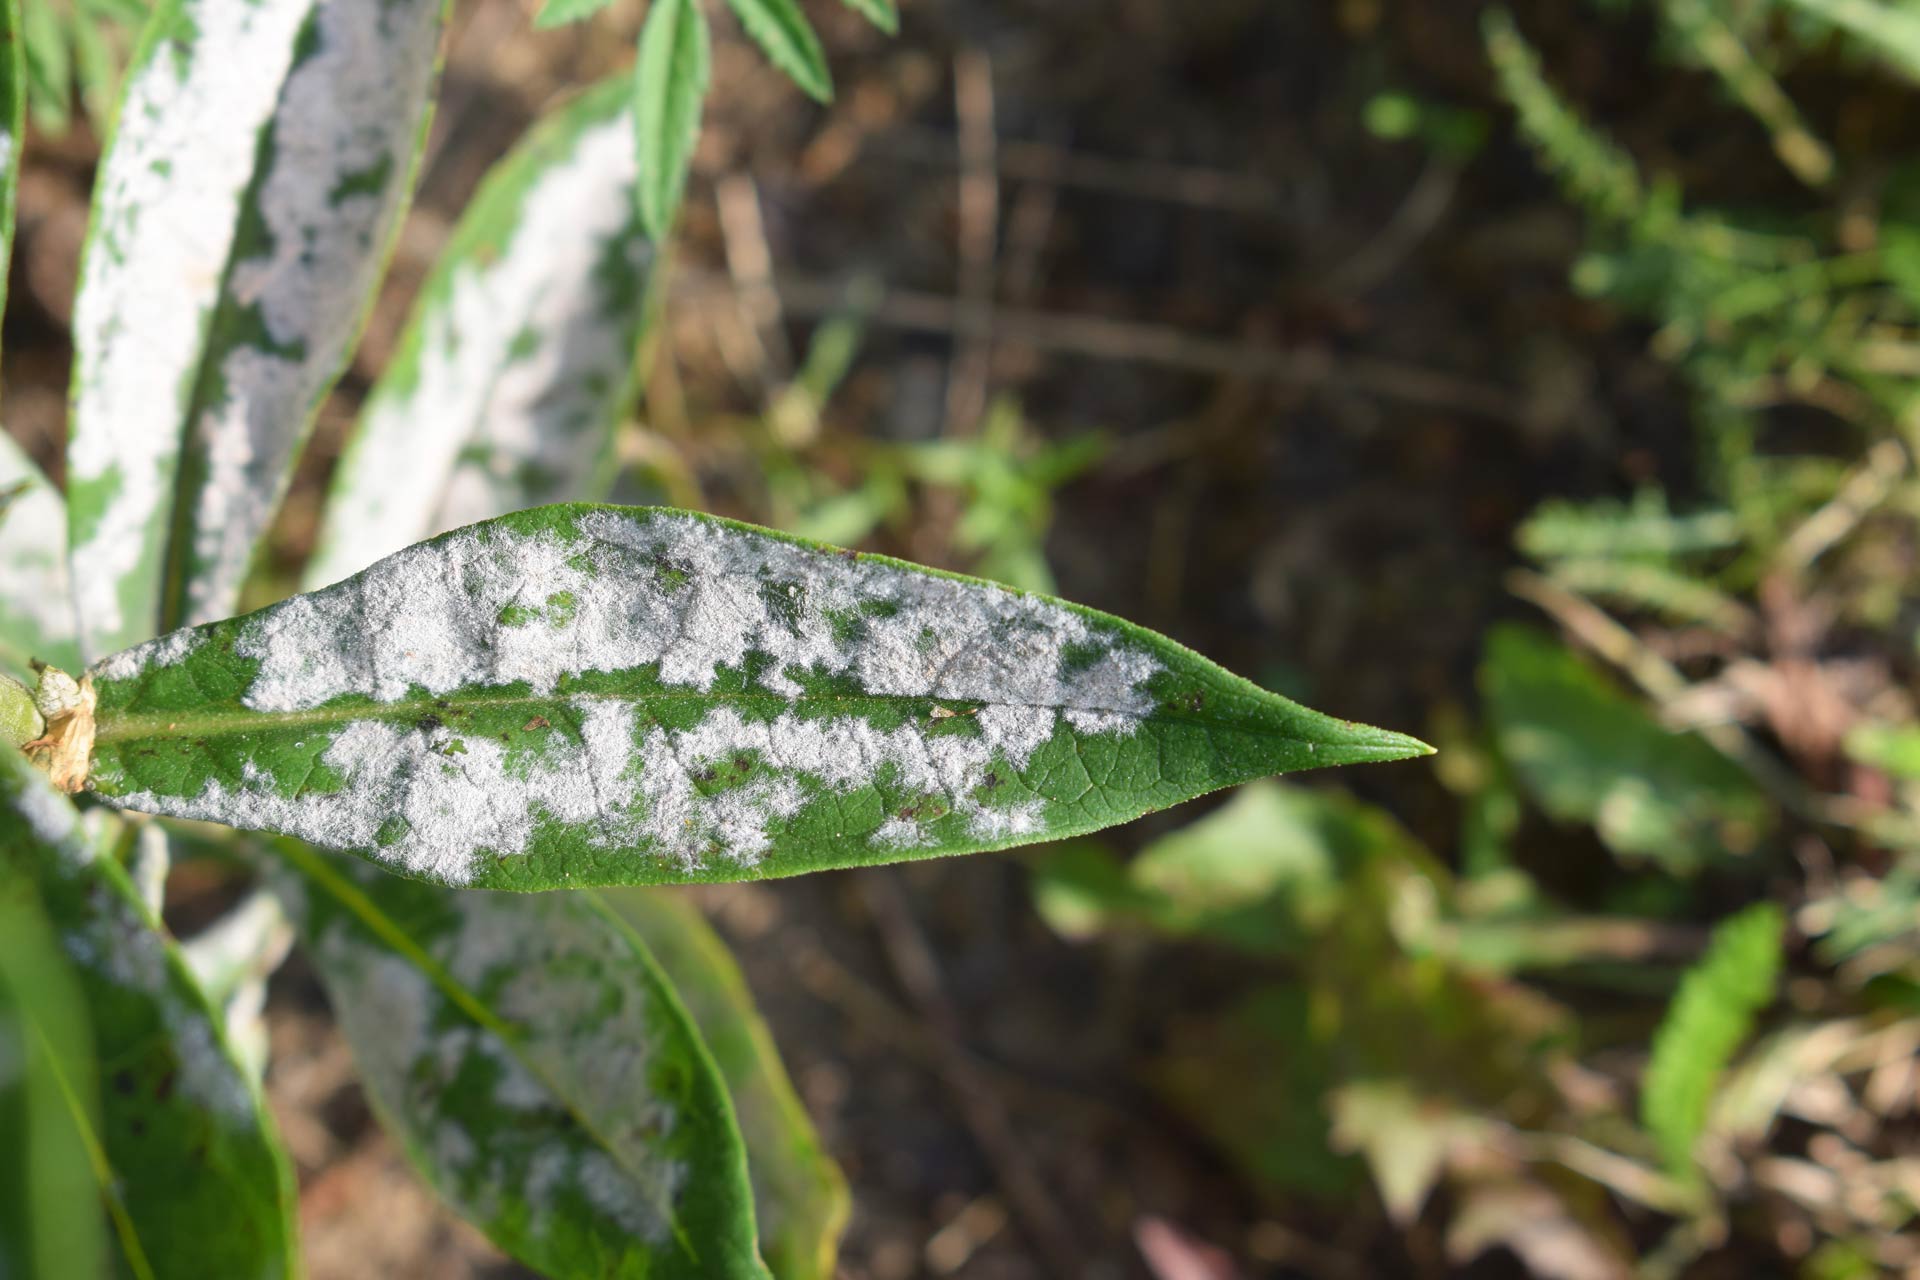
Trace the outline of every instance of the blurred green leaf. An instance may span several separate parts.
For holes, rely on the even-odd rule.
[[[1685,1181],[1698,1180],[1693,1151],[1706,1121],[1711,1096],[1733,1054],[1750,1033],[1758,1013],[1773,1000],[1780,964],[1784,917],[1777,905],[1762,902],[1720,923],[1701,961],[1686,974],[1654,1038],[1641,1093],[1641,1113],[1670,1174]]]
[[[21,1280],[65,1280],[104,1275],[109,1247],[88,1145],[97,1141],[98,1117],[96,1071],[81,991],[60,952],[29,881],[16,877],[0,887],[0,1132],[8,1136],[0,1146],[0,1275]]]
[[[535,29],[549,29],[587,19],[608,6],[613,0],[543,0],[532,22]]]
[[[743,28],[776,67],[783,71],[807,94],[822,103],[830,102],[833,95],[831,80],[824,53],[812,28],[794,0],[726,0]]]
[[[1201,937],[1253,952],[1291,954],[1340,917],[1349,891],[1342,878],[1376,859],[1415,864],[1440,875],[1429,856],[1383,812],[1334,792],[1263,781],[1242,786],[1221,807],[1151,844],[1125,869],[1096,841],[1074,841],[1055,847],[1036,869],[1036,899],[1042,914],[1066,936],[1083,936],[1112,925],[1144,926],[1174,937]]]
[[[1671,874],[1691,874],[1729,854],[1750,852],[1773,821],[1771,805],[1742,771],[1698,736],[1666,730],[1637,702],[1612,686],[1553,638],[1529,628],[1507,625],[1489,633],[1479,679],[1500,751],[1529,794],[1557,821],[1593,824],[1608,847],[1621,858],[1649,860]]]
[[[516,894],[450,890],[400,878],[287,841],[275,845],[290,872],[281,888],[379,1112],[427,1180],[504,1251],[558,1280],[762,1278],[744,1150],[722,1079],[682,1004],[639,938],[591,891]]]
[[[1742,532],[1737,518],[1731,512],[1710,510],[1686,515],[1672,514],[1662,490],[1648,486],[1637,491],[1630,503],[1607,499],[1582,503],[1551,499],[1541,504],[1521,525],[1515,543],[1528,556],[1539,559],[1643,559],[1662,564],[1678,557],[1738,547]]]
[[[1259,988],[1224,1010],[1190,1013],[1176,1025],[1153,1077],[1172,1102],[1261,1185],[1276,1193],[1338,1194],[1351,1179],[1355,1165],[1331,1152],[1327,1096],[1339,1086],[1406,1076],[1416,1063],[1419,1091],[1441,1110],[1524,1111],[1548,1094],[1541,1065],[1565,1036],[1565,1017],[1555,1005],[1495,977],[1471,974],[1430,944],[1455,892],[1445,869],[1384,813],[1336,793],[1280,784],[1244,786],[1225,806],[1150,846],[1127,868],[1094,841],[1056,847],[1036,870],[1036,900],[1047,919],[1069,937],[1126,926],[1221,943],[1288,961],[1292,983]]]
[[[1326,1098],[1339,1081],[1335,1061],[1314,1036],[1313,997],[1303,989],[1270,986],[1257,989],[1226,1010],[1176,1022],[1169,1052],[1152,1070],[1159,1091],[1262,1189],[1280,1196],[1303,1194],[1329,1200],[1349,1192],[1363,1176],[1364,1165],[1332,1148]]]
[[[1909,4],[1885,3],[1880,0],[1785,0],[1788,4],[1851,34],[1911,78],[1920,80],[1920,15]]]
[[[1856,761],[1905,780],[1920,780],[1920,725],[1862,724],[1849,734],[1845,743],[1846,754]]]
[[[858,13],[883,32],[889,35],[898,34],[898,16],[894,0],[841,0],[846,7]]]
[[[778,1280],[831,1280],[839,1241],[851,1205],[844,1177],[824,1149],[789,1079],[776,1046],[735,960],[695,905],[682,893],[668,889],[610,891],[608,902],[635,929],[676,989],[725,1078],[747,1151],[761,1255]]]
[[[213,1276],[281,1277],[298,1273],[293,1171],[252,1082],[232,1055],[216,1016],[172,942],[149,913],[118,862],[84,835],[75,811],[18,752],[0,751],[0,896],[13,900],[25,884],[37,884],[48,922],[67,958],[92,1025],[100,1076],[99,1126],[90,1145],[95,1192],[113,1220],[126,1274],[156,1280]],[[72,1098],[86,1098],[85,1083],[72,1081]]]
[[[640,210],[648,232],[657,242],[666,240],[685,190],[687,173],[700,125],[701,105],[709,83],[711,54],[706,20],[696,0],[653,0],[641,31],[635,70],[635,111],[640,177]]]

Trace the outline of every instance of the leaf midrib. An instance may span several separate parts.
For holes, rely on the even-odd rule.
[[[568,705],[579,699],[625,702],[640,706],[655,703],[689,703],[735,705],[775,704],[786,707],[920,704],[943,707],[962,717],[993,706],[1138,716],[1143,720],[1183,722],[1213,726],[1228,722],[1185,714],[1158,706],[1144,714],[1133,709],[1076,704],[957,699],[925,694],[810,694],[795,698],[764,691],[705,692],[691,689],[655,691],[628,696],[599,692],[501,694],[479,697],[408,698],[382,703],[327,706],[288,712],[258,711],[243,708],[210,714],[194,712],[100,715],[96,732],[96,744],[169,737],[211,737],[276,729],[334,725],[372,719],[407,719],[453,708],[495,708],[521,706],[531,709]],[[1242,726],[1255,733],[1259,726]]]

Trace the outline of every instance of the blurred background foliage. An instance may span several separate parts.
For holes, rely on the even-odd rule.
[[[811,105],[719,24],[714,87],[640,413],[622,436],[621,498],[701,508],[1063,594],[1140,619],[1315,705],[1426,733],[1442,750],[1431,764],[1248,788],[1112,836],[1011,856],[700,893],[735,946],[813,1115],[856,1189],[846,1275],[1564,1276],[1920,1275],[1920,478],[1920,11],[1904,0],[1517,0],[1510,8],[1370,0],[1292,6],[1252,0],[913,0],[892,43],[838,6],[811,5],[840,94]],[[445,98],[391,291],[286,506],[262,599],[290,589],[339,440],[448,225],[490,159],[553,96],[619,64],[645,9],[618,2],[579,28],[530,35],[531,4],[486,0],[459,7]],[[27,0],[34,125],[6,359],[11,429],[57,468],[70,268],[98,129],[140,0]],[[271,1092],[299,1164],[313,1274],[511,1274],[483,1245],[396,1190],[399,1159],[368,1124],[309,976],[294,968],[274,988]],[[170,916],[203,912],[188,875]],[[0,1003],[31,994],[12,959]]]

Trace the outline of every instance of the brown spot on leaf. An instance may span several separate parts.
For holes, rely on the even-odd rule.
[[[551,723],[546,717],[537,714],[522,726],[522,732],[532,732],[549,728]]]

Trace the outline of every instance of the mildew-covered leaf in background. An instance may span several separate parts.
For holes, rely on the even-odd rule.
[[[692,1022],[638,939],[595,894],[450,893],[284,842],[283,893],[383,1120],[400,1136],[424,1177],[501,1248],[547,1275],[558,1277],[760,1277],[746,1157],[720,1075]]]
[[[32,684],[29,660],[36,658],[71,672],[80,667],[66,560],[66,509],[60,494],[9,435],[0,429],[0,669]]]
[[[539,508],[469,527],[404,551],[333,587],[230,621],[179,632],[96,664],[97,731],[90,788],[116,806],[281,833],[366,855],[399,872],[445,883],[521,889],[754,878],[998,848],[1085,832],[1260,775],[1427,753],[1416,740],[1322,716],[1249,684],[1167,639],[1088,609],[886,559],[836,550],[726,520],[664,509],[573,506]]]
[[[162,0],[134,60],[114,137],[103,162],[74,320],[75,360],[69,463],[70,523],[83,649],[96,657],[180,624],[228,614],[314,411],[349,354],[408,193],[428,113],[445,0]]]
[[[92,1022],[100,1101],[96,1171],[128,1275],[154,1277],[281,1277],[297,1272],[293,1174],[257,1095],[226,1045],[213,1010],[114,858],[97,855],[72,806],[17,752],[0,750],[0,894],[36,884],[50,925],[70,964]]]
[[[851,1204],[844,1177],[824,1149],[785,1071],[777,1048],[738,966],[719,937],[682,890],[655,888],[608,890],[606,900],[638,933],[685,1003],[727,1083],[748,1155],[762,1256],[778,1280],[828,1280],[833,1276],[838,1243]]]
[[[372,393],[333,483],[326,519],[306,579],[312,587],[330,584],[406,546],[458,526],[542,503],[603,496],[611,479],[613,431],[636,395],[636,358],[656,255],[638,220],[630,85],[624,79],[595,87],[550,117],[493,170],[466,212],[418,301],[395,362]]]

